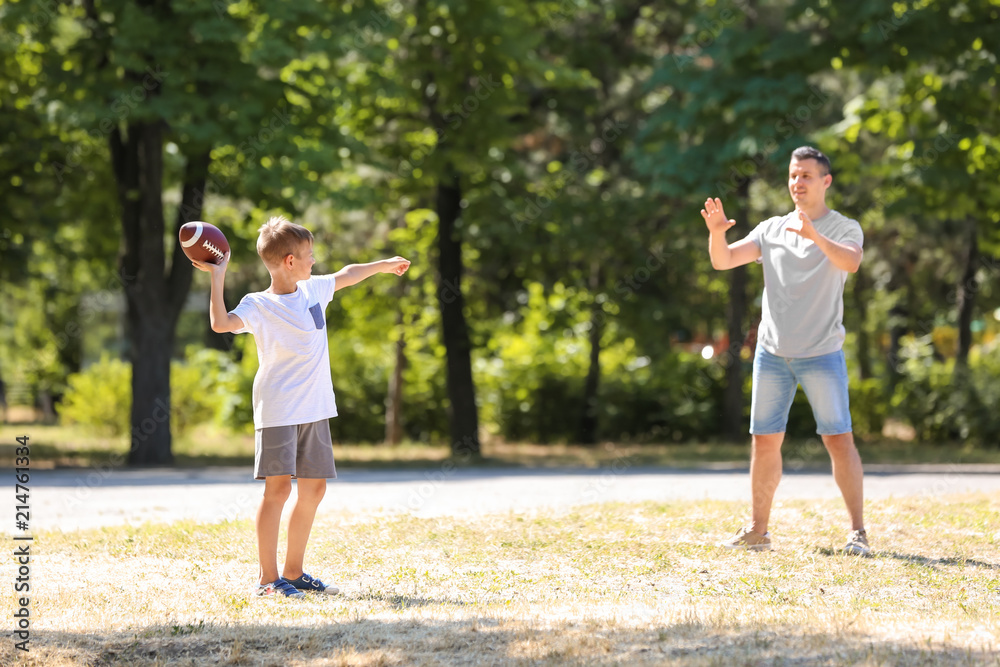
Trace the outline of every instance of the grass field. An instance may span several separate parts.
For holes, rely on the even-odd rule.
[[[1000,665],[1000,496],[978,495],[874,501],[867,507],[874,554],[867,560],[841,555],[844,510],[839,502],[783,502],[771,517],[777,551],[761,554],[724,552],[710,545],[731,531],[744,507],[722,502],[598,504],[563,513],[505,514],[468,519],[370,515],[322,515],[314,530],[308,570],[343,587],[342,595],[297,601],[252,598],[248,591],[257,574],[252,523],[154,525],[38,535],[33,547],[31,652],[17,657],[9,634],[0,650],[0,662],[39,665],[453,665],[547,664],[752,665]],[[13,609],[12,587],[4,585],[4,605]]]
[[[500,442],[487,439],[483,444],[483,458],[466,465],[539,467],[550,466],[578,466],[595,468],[608,465],[626,455],[635,465],[653,465],[687,467],[724,462],[747,463],[749,455],[749,435],[747,444],[698,443],[630,445],[621,443],[586,446],[558,444],[544,445]],[[13,466],[14,438],[26,434],[30,436],[33,467],[89,466],[123,462],[128,445],[125,438],[100,437],[72,427],[31,424],[0,424],[0,467]],[[858,443],[865,463],[1000,463],[1000,448],[986,449],[956,443],[929,445],[899,440],[881,440]],[[174,452],[177,466],[253,465],[253,435],[228,433],[209,428],[203,428],[175,441]],[[337,444],[334,451],[338,466],[345,468],[377,468],[436,467],[451,455],[446,445],[407,444],[399,446]],[[807,440],[790,440],[783,446],[786,462],[801,466],[828,465],[828,457],[818,438]]]

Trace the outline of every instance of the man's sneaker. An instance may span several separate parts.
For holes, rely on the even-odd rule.
[[[869,556],[870,550],[867,538],[866,531],[862,529],[852,531],[848,537],[848,541],[844,548],[844,553],[861,556]]]
[[[338,586],[324,584],[321,580],[304,573],[298,578],[294,580],[290,579],[286,581],[299,591],[309,591],[331,595],[335,595],[340,592]]]
[[[736,550],[759,551],[769,551],[771,547],[770,531],[762,535],[748,528],[742,527],[734,536],[728,540],[717,544],[723,548]]]
[[[284,596],[290,598],[302,598],[306,595],[284,579],[279,577],[276,581],[265,584],[259,584],[254,595],[265,597],[269,597]]]

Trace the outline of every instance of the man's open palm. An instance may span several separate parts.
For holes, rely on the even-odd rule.
[[[706,199],[704,208],[701,210],[701,214],[705,221],[708,228],[711,233],[724,233],[735,224],[735,220],[727,219],[724,213],[720,198],[710,199]]]

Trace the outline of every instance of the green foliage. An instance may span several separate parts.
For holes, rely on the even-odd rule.
[[[995,446],[1000,442],[1000,419],[996,407],[1000,402],[1000,387],[996,380],[1000,371],[1000,351],[996,348],[970,359],[969,368],[956,368],[954,360],[936,361],[931,336],[910,339],[901,351],[902,376],[892,397],[892,406],[915,430],[918,439],[927,441],[970,442],[982,445]]]
[[[622,366],[608,378],[600,392],[602,407],[601,430],[603,439],[649,442],[705,441],[718,435],[720,416],[722,410],[723,370],[719,364],[692,353],[671,353],[651,360],[648,366],[634,369],[636,362],[643,363],[648,357],[640,358]]]
[[[245,375],[226,353],[208,349],[190,350],[186,360],[171,363],[171,428],[175,434],[182,435],[194,426],[211,422],[232,424],[239,421],[232,416]],[[60,416],[64,424],[77,424],[94,432],[108,436],[120,436],[128,432],[131,400],[131,366],[127,362],[104,355],[100,360],[68,378],[68,388],[60,408]]]
[[[222,397],[218,417],[219,424],[239,432],[252,433],[254,429],[252,399],[252,389],[254,377],[259,366],[255,342],[252,335],[239,335],[234,338],[234,352],[238,360],[231,367],[231,374],[224,375],[224,380],[221,384],[225,389],[225,393]]]
[[[572,295],[559,283],[548,296],[540,283],[532,283],[528,287],[521,321],[510,323],[495,330],[489,341],[486,355],[476,360],[475,367],[482,405],[483,422],[495,432],[512,441],[536,440],[542,442],[571,439],[582,412],[581,396],[583,376],[587,367],[586,350],[579,335],[587,323],[583,318],[569,316],[564,311]]]
[[[241,367],[234,363],[227,353],[217,350],[189,347],[183,361],[171,362],[171,428],[175,434],[182,435],[194,426],[211,422],[224,423],[233,410],[232,404],[244,378]]]
[[[887,418],[890,412],[890,405],[886,390],[882,381],[876,377],[862,380],[851,377],[849,391],[852,422],[855,435],[863,437],[876,438],[881,436]]]
[[[732,199],[734,187],[752,180],[744,207],[749,225],[789,205],[781,175],[789,147],[810,141],[832,155],[836,176],[829,203],[862,222],[866,235],[864,274],[849,278],[845,321],[873,379],[851,382],[852,415],[858,435],[876,436],[892,412],[913,423],[921,439],[995,442],[1000,364],[982,340],[965,374],[923,348],[909,352],[890,402],[889,333],[922,335],[956,321],[955,290],[966,268],[967,230],[976,228],[983,258],[971,290],[977,327],[994,327],[1000,210],[997,74],[997,3],[794,2],[637,4],[626,2],[288,2],[135,3],[113,0],[100,4],[0,3],[0,203],[7,215],[0,228],[0,373],[21,395],[68,392],[59,412],[68,420],[113,434],[127,431],[128,367],[107,357],[74,375],[93,350],[92,296],[118,296],[119,200],[109,163],[108,136],[149,120],[164,126],[163,198],[171,221],[188,159],[209,150],[205,217],[224,226],[233,245],[229,296],[257,290],[266,278],[253,249],[258,224],[280,207],[315,231],[317,263],[331,273],[343,265],[401,253],[415,262],[405,279],[379,276],[338,294],[330,308],[331,371],[341,413],[333,428],[338,441],[381,441],[397,340],[404,340],[403,424],[409,440],[440,441],[448,431],[437,277],[435,187],[443,175],[459,174],[462,190],[463,287],[483,424],[508,440],[570,441],[582,416],[594,312],[602,324],[597,428],[604,439],[657,440],[712,438],[720,429],[722,367],[672,348],[673,333],[718,335],[725,326],[731,276],[709,268],[698,204],[707,194]],[[257,360],[252,336],[237,336],[232,355],[191,349],[172,367],[174,424],[178,431],[212,420],[239,430],[252,430],[251,391]],[[816,433],[811,409],[800,391],[790,411],[788,434],[809,437]],[[749,294],[760,295],[760,273],[749,267]]]
[[[548,295],[538,283],[530,283],[522,321],[499,327],[490,339],[488,354],[476,360],[477,382],[482,392],[484,422],[507,441],[572,442],[577,435],[584,408],[583,381],[589,362],[589,350],[584,338],[591,324],[587,311],[573,313],[568,302],[574,298],[574,293],[558,283]],[[603,335],[601,375],[597,399],[601,439],[617,441],[677,441],[711,437],[716,432],[721,396],[721,367],[696,355],[674,352],[653,358],[643,355],[632,339],[610,324]]]
[[[68,388],[61,404],[60,415],[64,423],[80,425],[102,435],[119,436],[128,432],[129,418],[129,407],[131,403],[131,366],[126,362],[104,355],[101,359],[81,372],[70,375],[67,380]]]

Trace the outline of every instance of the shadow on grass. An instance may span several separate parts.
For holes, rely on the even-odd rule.
[[[885,551],[873,550],[866,559],[892,559],[902,561],[935,569],[940,566],[974,567],[991,570],[1000,570],[1000,564],[991,563],[959,557],[934,558],[913,554],[905,554],[892,551]],[[842,550],[823,547],[815,549],[816,553],[826,556],[833,556],[847,559],[860,557],[846,554]]]
[[[437,605],[458,606],[469,606],[470,602],[457,599],[429,598],[425,597],[375,592],[368,593],[345,594],[338,599],[353,602],[380,602],[397,611],[412,608]]]
[[[1000,570],[1000,564],[991,563],[959,557],[937,558],[931,558],[919,555],[909,554],[903,554],[896,552],[878,552],[874,555],[878,558],[889,558],[935,568],[938,566],[956,566],[961,567],[970,566],[984,569],[995,570]]]
[[[665,664],[707,665],[754,664],[830,665],[849,664],[936,665],[973,665],[996,664],[996,653],[947,644],[931,646],[915,637],[912,642],[889,641],[861,633],[844,631],[814,632],[795,626],[730,625],[689,621],[663,626],[627,627],[598,621],[566,620],[558,623],[475,616],[460,620],[329,620],[325,623],[302,625],[210,623],[141,626],[126,632],[75,633],[32,630],[31,651],[17,660],[22,664],[173,665],[228,664],[306,664],[316,660],[326,664],[503,664],[654,665]],[[12,642],[6,642],[0,653],[0,661],[8,665],[14,661]]]

